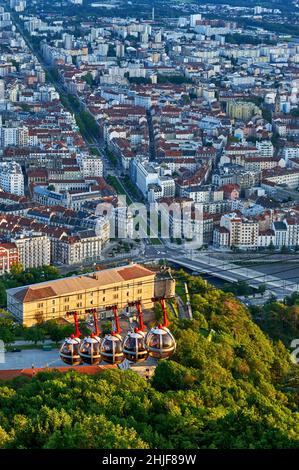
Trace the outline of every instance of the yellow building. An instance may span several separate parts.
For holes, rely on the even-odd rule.
[[[107,306],[117,305],[120,309],[126,307],[129,302],[141,300],[143,308],[151,308],[153,304],[151,299],[159,292],[161,295],[161,281],[156,283],[156,273],[138,264],[133,264],[126,266],[104,270],[84,275],[80,275],[31,285],[14,288],[7,290],[7,301],[8,309],[17,321],[27,326],[31,326],[37,323],[62,317],[66,319],[66,313],[72,311],[84,314],[86,309],[96,308],[104,311]],[[174,286],[175,281],[171,280]]]
[[[257,115],[261,115],[261,109],[253,103],[251,102],[241,101],[229,100],[227,103],[226,110],[227,114],[232,118],[248,121],[252,116]]]

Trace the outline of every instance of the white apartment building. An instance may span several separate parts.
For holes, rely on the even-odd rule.
[[[108,216],[98,216],[95,228],[95,235],[101,238],[101,246],[103,246],[109,241],[110,237],[110,230],[111,232],[110,225],[110,221]]]
[[[221,247],[226,248],[230,246],[230,232],[224,227],[216,227],[213,231],[213,245],[217,247]]]
[[[283,156],[287,163],[289,159],[295,158],[299,158],[299,144],[293,143],[294,144],[289,144],[284,147],[283,150]]]
[[[150,184],[148,187],[148,202],[152,203],[156,201],[162,197],[162,187],[157,184]]]
[[[223,190],[214,190],[210,187],[206,187],[200,185],[194,186],[182,187],[180,190],[180,196],[187,197],[191,198],[194,202],[199,203],[207,203],[219,201],[223,201]]]
[[[280,247],[287,246],[287,242],[288,236],[287,231],[287,227],[285,223],[280,221],[275,221],[277,222],[273,222],[273,227],[275,234],[275,239],[274,244],[276,247]]]
[[[288,218],[284,220],[287,230],[287,242],[286,240],[287,246],[293,247],[298,246],[299,246],[299,225],[298,221],[294,218]]]
[[[79,158],[78,157],[78,161],[83,178],[84,177],[94,176],[98,177],[102,177],[103,175],[103,164],[102,160],[98,157],[88,156],[84,156]]]
[[[12,161],[13,162],[4,162],[0,164],[0,188],[7,192],[20,196],[24,195],[24,176],[22,172],[21,166],[17,163]]]
[[[1,127],[0,131],[1,143],[1,147],[6,148],[4,147],[11,146],[26,146],[28,143],[28,128],[25,126],[11,126],[7,125],[9,126]]]
[[[96,235],[94,231],[90,231],[89,233],[71,236],[67,236],[60,240],[58,244],[57,251],[57,261],[70,265],[84,262],[85,261],[97,261],[101,258],[102,240],[102,236]]]
[[[175,194],[175,183],[174,179],[168,176],[160,176],[158,179],[157,183],[162,189],[162,197],[173,197]]]
[[[134,164],[136,171],[136,184],[139,189],[142,193],[144,197],[152,202],[160,197],[173,197],[175,194],[175,183],[172,177],[168,176],[160,176],[159,171],[147,161],[135,161]]]
[[[187,198],[161,198],[155,202],[154,211],[157,216],[157,220],[160,219],[160,230],[160,234],[162,238],[178,239],[183,242],[190,241],[195,242],[198,248],[203,245],[203,217],[202,208],[196,207],[191,199]]]
[[[133,238],[134,220],[133,214],[128,210],[127,206],[120,206],[114,208],[110,218],[109,219],[111,228],[110,229],[110,234],[111,238],[118,238],[122,239],[127,238]]]
[[[200,14],[193,14],[191,15],[190,16],[190,25],[192,28],[196,26],[197,24],[201,19],[202,15]]]
[[[4,101],[5,99],[5,84],[4,80],[1,79],[0,82],[0,101]]]
[[[269,140],[270,141],[266,140],[262,141],[258,141],[256,142],[256,146],[258,150],[259,155],[263,157],[267,157],[269,158],[273,157],[274,152],[274,148],[272,142]]]
[[[272,244],[273,245],[275,245],[275,231],[270,229],[269,229],[265,231],[261,231],[258,236],[258,247],[263,248],[265,248]]]
[[[136,106],[140,106],[145,108],[145,109],[149,110],[152,104],[151,97],[151,96],[144,93],[143,94],[139,93],[140,94],[136,94],[134,98],[134,103]]]
[[[33,267],[39,267],[45,265],[49,265],[51,261],[51,244],[50,239],[46,235],[38,234],[25,234],[13,240],[16,245],[18,249],[19,255],[19,260],[22,264],[25,269]]]
[[[273,174],[267,174],[266,173],[264,182],[267,183],[267,181],[279,185],[285,185],[292,189],[298,188],[299,184],[299,169],[292,169],[288,170],[286,169],[282,169],[279,171],[275,171],[274,169],[275,173]],[[263,183],[262,186],[263,188]]]
[[[226,228],[229,233],[229,246],[233,246],[243,248],[249,248],[256,247],[257,245],[259,231],[259,227],[258,222],[253,221],[245,218],[234,213],[228,213],[230,214],[225,214],[221,217],[220,226]]]
[[[153,166],[146,162],[143,162],[139,161],[141,162],[137,162],[136,169],[136,182],[137,186],[142,193],[146,198],[147,195],[148,189],[148,185],[157,183],[158,177],[159,176],[157,171]]]
[[[245,170],[252,171],[257,171],[268,170],[277,167],[285,168],[285,161],[283,158],[275,157],[269,158],[271,157],[252,157],[254,158],[248,157],[250,158],[245,158],[244,162],[244,166]]]

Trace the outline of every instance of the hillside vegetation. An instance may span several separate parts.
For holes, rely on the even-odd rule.
[[[298,367],[289,361],[289,353],[281,341],[272,342],[251,319],[247,310],[232,295],[212,288],[199,278],[186,277],[191,293],[194,320],[173,321],[171,328],[177,340],[177,351],[171,360],[160,362],[150,383],[131,371],[109,370],[94,376],[81,375],[71,371],[64,375],[57,372],[42,372],[32,379],[20,378],[0,384],[0,447],[5,448],[251,448],[295,448],[299,446],[299,378]]]

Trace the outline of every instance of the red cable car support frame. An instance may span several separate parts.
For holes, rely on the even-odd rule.
[[[111,335],[121,335],[119,334],[123,331],[122,330],[120,327],[118,311],[118,309],[117,305],[113,305],[105,308],[106,311],[110,311],[112,310],[114,317],[115,326],[115,330],[113,331],[111,331]]]
[[[156,297],[152,298],[153,303],[154,302],[160,302],[161,308],[162,306],[163,318],[163,324],[159,324],[158,327],[161,328],[168,328],[168,327],[170,324],[167,314],[166,302],[164,297]]]
[[[89,313],[93,315],[94,331],[95,332],[92,332],[90,336],[92,337],[96,336],[100,336],[101,333],[99,327],[97,315],[97,310],[96,308],[92,308],[90,309],[86,309],[85,312],[86,313],[88,314]]]
[[[71,336],[72,340],[74,338],[80,338],[82,335],[79,329],[78,311],[70,311],[65,314],[68,316],[74,315],[73,316],[75,324],[75,334],[72,334]]]
[[[137,301],[129,302],[128,305],[130,307],[136,306],[138,315],[138,321],[139,325],[134,330],[136,333],[140,331],[142,331],[143,332],[145,328],[145,325],[143,321],[143,314],[140,300]]]

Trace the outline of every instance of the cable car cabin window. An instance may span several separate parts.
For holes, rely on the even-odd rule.
[[[129,337],[126,342],[125,344],[125,348],[128,350],[133,351],[135,350],[135,338],[133,338]]]
[[[104,350],[104,352],[109,352],[111,351],[113,347],[112,346],[112,341],[110,340],[106,340],[102,346]]]
[[[85,343],[82,348],[82,351],[85,353],[89,353],[90,349],[90,345],[89,343]]]
[[[149,342],[148,340],[149,347],[160,349],[160,335],[155,334],[151,334],[153,335],[150,335]]]
[[[62,352],[65,354],[69,353],[70,351],[71,353],[71,346],[68,344],[64,344],[63,349],[62,347]]]
[[[173,341],[171,337],[167,335],[163,335],[162,339],[163,347],[164,348],[169,348],[173,346]]]
[[[138,339],[137,340],[138,350],[144,349],[144,339],[140,338]]]
[[[115,345],[115,353],[122,353],[122,343],[120,342],[116,342]]]

